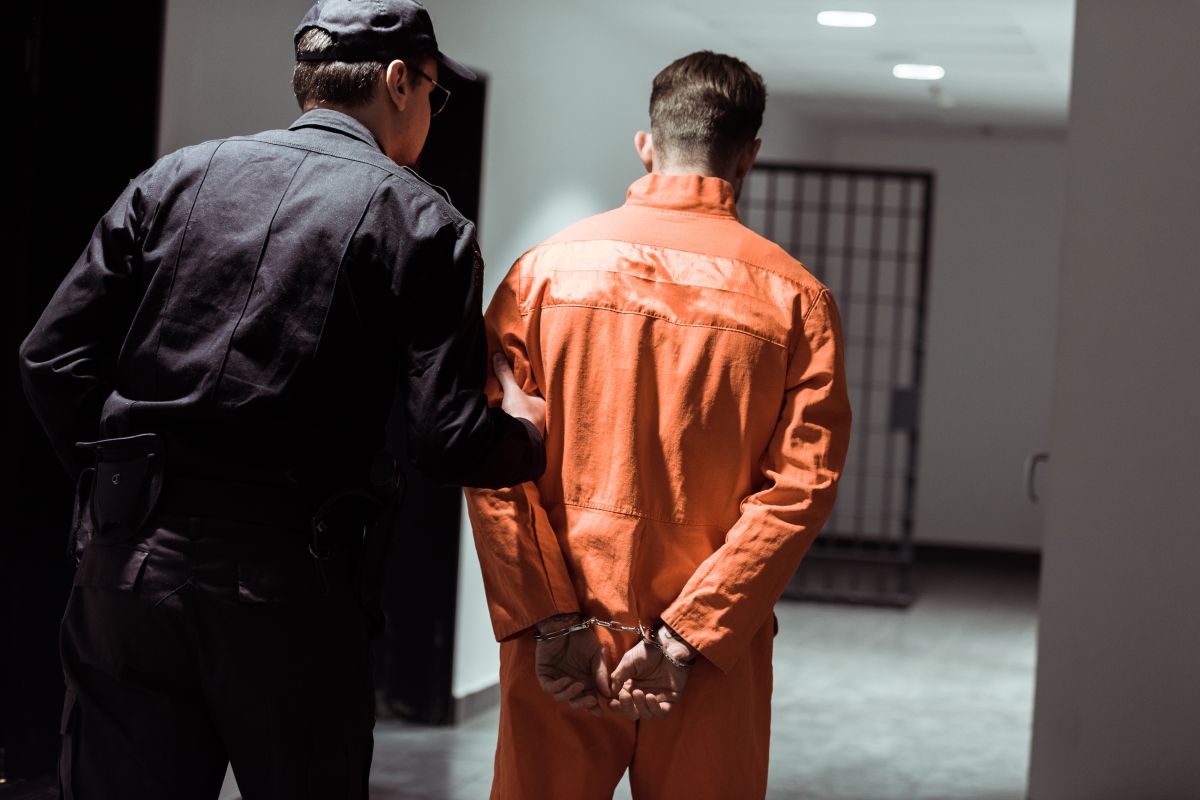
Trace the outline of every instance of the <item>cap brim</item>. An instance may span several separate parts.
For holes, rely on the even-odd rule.
[[[477,77],[476,73],[464,65],[438,50],[435,54],[435,56],[440,65],[444,67],[462,79],[469,81],[475,81]]]

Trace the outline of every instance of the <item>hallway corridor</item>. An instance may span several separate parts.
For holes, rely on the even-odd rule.
[[[1023,800],[1029,752],[1035,654],[1037,573],[1033,561],[1016,556],[953,558],[921,554],[917,574],[918,599],[908,611],[783,602],[777,608],[781,631],[777,639],[770,800]],[[377,727],[371,796],[380,800],[479,800],[488,794],[498,712],[492,711],[454,728],[426,728],[383,720]],[[631,797],[623,783],[615,797]]]

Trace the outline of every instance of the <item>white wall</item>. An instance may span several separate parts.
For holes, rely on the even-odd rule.
[[[1200,243],[1196,228],[1200,202],[1200,55],[1200,4],[1187,0],[1083,0],[1078,4],[1072,105],[1068,139],[1068,189],[1058,327],[1058,372],[1052,431],[1051,492],[1047,508],[1040,607],[1039,654],[1030,783],[1033,800],[1181,800],[1200,797],[1200,311]]]
[[[289,126],[300,114],[291,89],[291,78],[294,56],[291,33],[312,3],[307,0],[256,0],[252,3],[233,0],[167,0],[158,144],[159,155],[209,139]]]
[[[833,133],[828,127],[813,120],[801,97],[771,94],[769,90],[768,104],[760,134],[763,143],[759,155],[759,160],[780,162],[799,161],[819,163],[829,161],[833,155]]]
[[[1054,328],[1064,187],[1064,142],[1060,133],[984,134],[974,131],[834,130],[827,132],[829,159],[839,164],[931,169],[935,174],[935,201],[914,530],[917,541],[1034,550],[1040,546],[1040,509],[1027,501],[1022,477],[1024,461],[1030,452],[1047,448],[1054,363]]]

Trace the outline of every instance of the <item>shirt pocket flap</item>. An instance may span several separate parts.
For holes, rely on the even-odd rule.
[[[144,571],[150,551],[145,549],[106,543],[95,538],[85,550],[73,581],[74,585],[109,588],[129,591],[136,587]]]

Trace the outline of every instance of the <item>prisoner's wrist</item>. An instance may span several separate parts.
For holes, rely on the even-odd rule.
[[[684,664],[692,665],[698,656],[698,651],[689,644],[668,626],[664,623],[656,630],[656,638],[665,653],[674,661]]]
[[[535,627],[539,634],[547,634],[578,623],[582,621],[582,615],[576,612],[553,615],[537,623]]]

